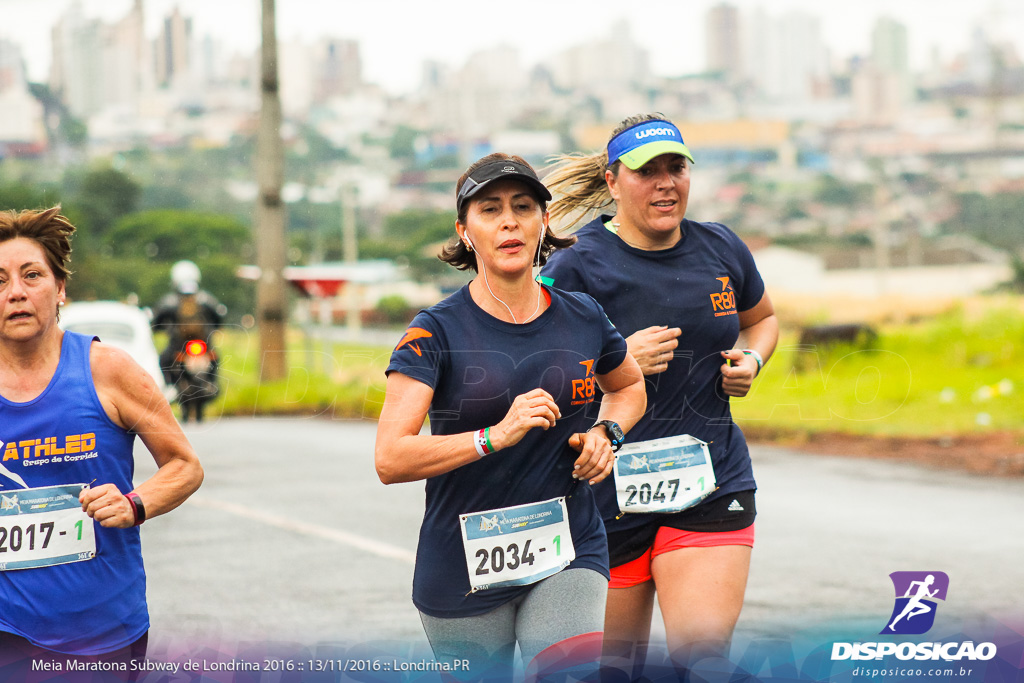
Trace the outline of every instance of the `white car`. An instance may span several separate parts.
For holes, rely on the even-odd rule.
[[[99,337],[100,341],[125,350],[142,367],[151,374],[165,397],[174,398],[174,388],[166,386],[160,367],[159,354],[155,346],[150,325],[150,316],[138,307],[112,301],[88,301],[71,303],[61,309],[59,326],[63,329],[86,335]]]

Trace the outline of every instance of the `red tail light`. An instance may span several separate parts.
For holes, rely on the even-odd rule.
[[[194,356],[201,356],[207,353],[207,344],[201,340],[195,339],[187,342],[185,347],[187,355]]]

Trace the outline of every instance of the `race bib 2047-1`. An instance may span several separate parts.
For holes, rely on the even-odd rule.
[[[715,489],[716,481],[707,443],[688,435],[682,435],[624,445],[616,454],[613,472],[619,509],[625,513],[674,513],[696,505]]]

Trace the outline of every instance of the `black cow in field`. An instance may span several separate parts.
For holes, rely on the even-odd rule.
[[[874,329],[865,324],[855,323],[853,324],[836,324],[809,326],[802,329],[799,339],[799,344],[794,357],[794,369],[801,373],[821,367],[822,359],[834,349],[841,348],[863,351],[874,348],[878,337]]]
[[[836,324],[809,326],[802,329],[799,340],[800,346],[813,348],[830,347],[838,345],[848,345],[863,349],[871,348],[877,340],[878,335],[870,326],[860,323]]]

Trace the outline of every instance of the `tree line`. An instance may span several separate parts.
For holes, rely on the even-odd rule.
[[[140,208],[143,187],[128,175],[111,167],[100,167],[81,172],[70,171],[57,183],[0,182],[0,208],[17,210],[62,205],[63,212],[77,228],[72,244],[71,277],[67,286],[69,300],[123,300],[136,297],[140,305],[153,307],[170,288],[169,268],[178,260],[188,259],[198,263],[203,275],[202,286],[220,299],[234,318],[252,311],[253,297],[251,284],[239,279],[236,274],[238,266],[251,261],[252,241],[249,228],[236,216],[199,210]]]
[[[195,261],[203,271],[203,286],[228,306],[230,320],[254,312],[254,286],[236,276],[239,265],[255,263],[254,240],[251,229],[252,204],[229,199],[223,187],[226,177],[244,177],[249,169],[249,141],[242,141],[228,149],[157,154],[143,149],[128,153],[119,163],[133,166],[132,174],[116,167],[119,159],[87,167],[72,166],[50,178],[40,179],[22,171],[22,179],[13,179],[9,162],[0,165],[0,209],[40,208],[60,204],[78,230],[73,242],[72,277],[67,286],[70,300],[123,300],[135,295],[140,305],[153,307],[170,288],[169,271],[173,263],[184,258]],[[452,211],[412,210],[386,216],[372,234],[359,234],[360,258],[387,258],[408,266],[413,278],[455,286],[463,279],[435,258],[442,244],[453,235],[455,215]],[[967,193],[955,196],[958,213],[939,227],[945,234],[967,234],[1014,254],[1018,285],[1024,289],[1024,193],[1003,192],[990,195]],[[338,232],[338,207],[302,201],[288,208],[289,263],[300,264],[341,258],[339,238],[324,244],[324,234]],[[865,201],[869,188],[864,185],[848,186],[826,175],[818,187],[814,200],[845,205]]]

